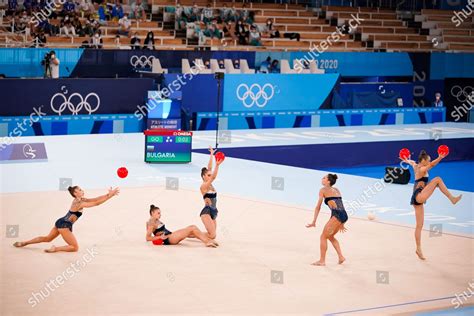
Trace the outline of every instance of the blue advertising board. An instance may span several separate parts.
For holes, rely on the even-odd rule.
[[[320,54],[315,51],[313,53],[307,52],[294,52],[290,55],[291,62],[295,59],[305,59],[309,61],[315,60],[319,69],[324,69],[326,73],[338,73],[342,76],[346,77],[357,76],[412,76],[413,72],[413,66],[410,58],[409,53],[389,53],[367,52],[353,52],[349,53],[341,52],[325,52]],[[259,53],[265,55],[266,53]]]
[[[34,113],[43,116],[51,115],[56,116],[73,115],[122,114],[139,113],[139,107],[145,103],[148,91],[153,88],[153,79],[137,79],[4,79],[0,80],[0,93],[2,97],[2,103],[0,109],[0,116],[28,116]]]
[[[219,114],[219,128],[224,130],[243,129],[278,128],[323,127],[346,126],[383,125],[418,124],[445,122],[446,112],[446,108],[388,108],[384,109],[321,110],[313,111],[273,111],[251,112],[224,112]],[[197,113],[196,120],[197,130],[212,130],[216,128],[216,121],[217,113],[213,112]]]
[[[279,74],[253,74],[249,75],[239,74],[234,75],[226,75],[224,81],[223,111],[246,111],[250,112],[261,111],[275,111],[284,110],[288,111],[301,110],[315,110],[320,108],[328,99],[339,78],[339,74],[291,74],[287,75]]]

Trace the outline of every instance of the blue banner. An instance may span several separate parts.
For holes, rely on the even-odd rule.
[[[161,95],[166,96],[166,92],[170,94],[170,98],[173,98],[173,94],[181,93],[181,107],[188,113],[213,111],[217,111],[218,85],[218,81],[215,79],[214,74],[200,74],[196,75],[188,74],[164,74],[164,80],[160,86]],[[220,110],[222,110],[222,101],[220,101]],[[222,84],[228,78],[227,74]],[[222,85],[221,87],[221,99],[222,97]]]
[[[224,88],[223,107],[224,111],[275,111],[314,110],[319,109],[326,101],[330,95],[339,78],[339,74],[329,74],[325,75],[315,74],[304,74],[300,75],[296,74],[285,75],[275,74],[262,74],[248,75],[239,74],[235,75],[225,75]]]
[[[444,122],[446,115],[446,108],[394,108],[392,109],[371,109],[349,110],[328,110],[306,111],[279,111],[273,112],[269,111],[255,112],[224,112],[219,114],[219,129],[242,129],[281,128],[316,127],[351,126],[376,125],[424,124],[429,123]],[[207,112],[203,113],[197,113],[197,120],[196,122],[197,130],[212,130],[216,128],[216,121],[217,113],[213,112]]]
[[[435,80],[443,80],[446,78],[474,78],[474,54],[470,53],[432,53],[431,56],[430,79]]]
[[[385,83],[381,82],[379,83],[340,83],[338,91],[340,103],[339,104],[333,100],[333,108],[355,108],[386,108],[402,106],[405,107],[413,107],[413,83]],[[398,104],[400,98],[402,102]]]
[[[12,143],[15,137],[28,136],[58,135],[89,134],[126,133],[132,133],[141,132],[145,124],[145,120],[141,120],[136,114],[118,114],[114,115],[76,115],[54,116],[36,116],[0,117],[0,137],[5,137],[1,140],[3,144],[8,144]]]
[[[97,114],[136,113],[141,115],[139,108],[145,106],[148,91],[153,88],[153,79],[147,79],[21,79],[1,79],[0,84],[0,93],[2,97],[2,105],[0,109],[0,116],[28,116],[35,113],[39,116],[43,115],[59,115]]]
[[[408,53],[388,53],[366,52],[353,52],[349,53],[343,52],[326,52],[319,54],[316,50],[314,53],[308,52],[297,52],[291,53],[290,64],[291,66],[294,59],[305,59],[309,61],[315,60],[319,69],[324,69],[326,73],[338,73],[342,76],[350,77],[351,76],[412,76],[413,72],[413,67]],[[265,56],[265,53],[257,53]]]

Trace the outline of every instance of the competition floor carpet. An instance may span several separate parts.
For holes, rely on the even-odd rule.
[[[90,315],[119,314],[150,315],[154,314],[219,315],[315,315],[325,314],[378,315],[392,314],[443,315],[472,314],[474,285],[473,194],[470,185],[452,186],[454,194],[463,194],[463,200],[453,207],[438,190],[425,206],[425,229],[422,236],[426,261],[417,260],[413,239],[414,215],[409,203],[412,186],[388,184],[374,194],[366,193],[380,178],[369,175],[371,166],[361,166],[369,171],[359,174],[335,168],[339,175],[337,186],[341,191],[349,213],[348,232],[338,237],[347,260],[343,265],[337,265],[335,251],[329,246],[326,268],[309,265],[319,257],[319,235],[330,214],[325,206],[315,228],[306,229],[316,202],[321,179],[331,168],[294,166],[291,156],[286,162],[262,161],[259,147],[311,145],[327,141],[335,142],[337,135],[344,135],[344,142],[401,141],[430,140],[432,129],[441,130],[443,137],[458,139],[469,147],[473,137],[471,124],[437,124],[418,126],[301,129],[293,130],[232,131],[230,142],[220,145],[227,156],[215,185],[219,193],[218,241],[222,245],[216,249],[205,248],[195,240],[187,240],[178,246],[158,247],[145,242],[145,228],[149,204],[160,205],[167,228],[174,230],[193,224],[204,229],[199,217],[203,202],[199,192],[201,166],[207,165],[208,155],[199,153],[216,139],[212,132],[199,132],[194,134],[192,163],[183,165],[150,165],[143,162],[144,136],[139,134],[56,136],[17,139],[20,143],[45,142],[48,154],[48,162],[1,164],[0,223],[4,230],[1,246],[1,315]],[[84,188],[88,196],[102,195],[109,186],[121,186],[121,194],[106,204],[87,210],[73,228],[80,246],[79,252],[48,254],[42,252],[51,244],[39,244],[20,249],[12,248],[11,243],[48,233],[57,218],[65,214],[72,198],[66,192],[58,189],[65,178]],[[448,174],[471,175],[472,162],[448,162],[452,167]],[[239,147],[255,149],[248,158],[234,157]],[[122,166],[128,167],[129,175],[125,180],[116,177],[116,169]],[[51,281],[61,275],[69,276],[58,287]],[[167,178],[178,182],[178,186],[171,189],[166,187]],[[375,212],[376,220],[368,221],[368,211]],[[353,201],[363,201],[359,206],[348,207]],[[60,237],[52,243],[59,246],[64,243]],[[457,177],[447,176],[447,185]]]

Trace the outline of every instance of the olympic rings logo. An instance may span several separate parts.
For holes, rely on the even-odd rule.
[[[67,106],[72,115],[77,115],[84,108],[90,114],[97,111],[100,105],[100,100],[99,96],[95,93],[88,93],[84,99],[81,94],[77,93],[73,93],[67,98],[65,94],[61,93],[56,93],[51,99],[50,103],[52,111],[60,115],[65,111]],[[62,103],[59,106],[59,108],[55,108],[54,106],[56,98],[62,99]],[[95,108],[92,108],[92,106],[89,102],[91,98],[95,98],[96,104]],[[72,102],[77,99],[79,102],[75,104]]]
[[[237,87],[236,92],[237,98],[242,101],[242,103],[246,108],[250,108],[254,105],[261,108],[266,106],[266,105],[271,98],[273,98],[275,92],[274,87],[268,83],[262,86],[258,84],[252,84],[249,88],[249,86],[245,84],[241,84]]]
[[[456,98],[460,102],[464,102],[468,100],[471,102],[474,102],[474,92],[473,87],[469,86],[464,86],[466,87],[462,88],[458,85],[451,87],[451,92],[452,96]]]
[[[143,55],[141,56],[133,55],[130,59],[130,65],[136,68],[141,68],[152,67],[153,59],[155,59],[155,57],[153,56],[147,56]]]

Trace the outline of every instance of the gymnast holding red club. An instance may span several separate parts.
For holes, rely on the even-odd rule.
[[[449,149],[445,144],[438,147],[438,158],[432,161],[430,156],[423,149],[420,153],[417,162],[410,160],[410,151],[404,147],[400,152],[400,159],[406,163],[413,167],[415,175],[415,181],[410,204],[414,206],[416,221],[415,237],[416,245],[416,253],[420,260],[425,260],[426,259],[423,254],[421,246],[421,233],[424,222],[424,204],[431,196],[437,187],[454,205],[462,199],[462,194],[456,197],[452,195],[440,177],[436,177],[431,181],[429,181],[428,171],[434,167],[449,154]]]

